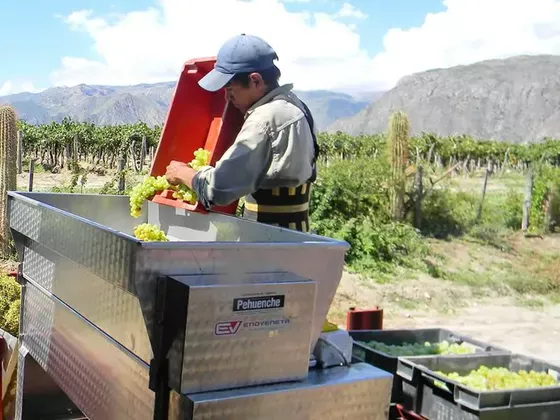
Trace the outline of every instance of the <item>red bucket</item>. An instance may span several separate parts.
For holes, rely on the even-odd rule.
[[[379,330],[383,329],[383,309],[377,307],[374,309],[356,310],[355,308],[351,308],[347,313],[347,324],[346,328],[348,331],[367,330]]]

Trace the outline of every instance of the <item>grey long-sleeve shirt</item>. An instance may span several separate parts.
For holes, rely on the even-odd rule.
[[[311,130],[304,115],[302,103],[292,91],[293,85],[288,84],[277,88],[262,98],[247,111],[244,123],[234,143],[224,154],[214,167],[207,166],[200,169],[193,179],[193,190],[198,194],[198,201],[208,209],[212,205],[227,205],[260,189],[268,189],[276,187],[295,187],[304,183],[311,177],[314,154],[314,146]]]

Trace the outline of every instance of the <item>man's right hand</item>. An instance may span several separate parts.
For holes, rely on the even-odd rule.
[[[190,188],[192,188],[192,179],[197,172],[186,163],[177,161],[171,161],[169,165],[167,166],[165,175],[168,181],[171,185],[175,185],[182,184],[186,185]]]

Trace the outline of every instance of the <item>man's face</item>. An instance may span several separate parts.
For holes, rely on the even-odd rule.
[[[266,94],[266,86],[260,74],[256,73],[252,73],[249,77],[248,87],[236,81],[232,81],[225,87],[226,93],[226,98],[237,108],[244,113],[256,102]]]

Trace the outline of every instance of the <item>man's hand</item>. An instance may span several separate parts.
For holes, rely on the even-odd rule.
[[[192,180],[196,173],[197,172],[185,163],[176,161],[171,161],[169,165],[167,166],[165,175],[169,183],[172,185],[184,184],[190,188],[192,188]]]

